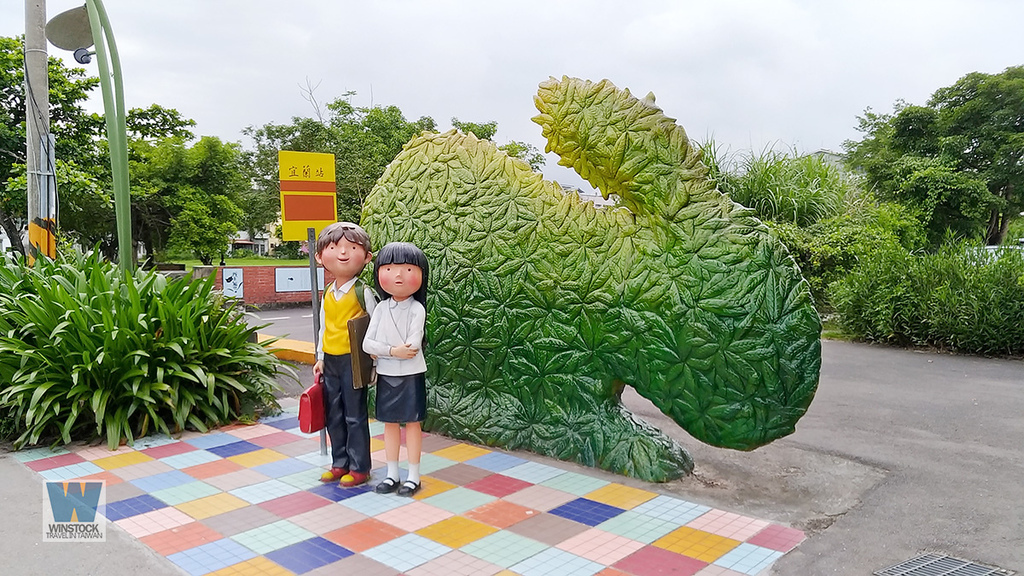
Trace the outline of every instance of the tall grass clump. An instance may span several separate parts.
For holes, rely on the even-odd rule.
[[[821,156],[789,154],[766,148],[759,153],[751,151],[731,156],[711,139],[700,146],[704,163],[709,167],[711,177],[716,179],[719,189],[736,202],[754,210],[759,218],[763,220],[806,227],[820,220],[834,216],[844,211],[849,203],[856,202],[860,189],[848,173]]]
[[[1024,355],[1024,259],[1019,250],[1008,249],[992,254],[962,242],[949,242],[936,254],[915,254],[898,247],[892,247],[866,255],[848,275],[831,286],[831,299],[843,327],[853,334],[868,340],[891,343],[934,346],[960,352],[996,355]]]
[[[240,416],[247,407],[277,406],[272,394],[280,364],[264,344],[249,342],[256,328],[248,326],[236,313],[213,296],[213,279],[169,281],[153,271],[126,274],[97,255],[71,252],[55,261],[44,259],[29,267],[22,260],[0,267],[0,411],[12,413],[16,429],[15,447],[46,441],[69,443],[74,439],[105,438],[110,448],[152,432],[174,433],[190,427],[204,432],[211,426],[227,423]]]

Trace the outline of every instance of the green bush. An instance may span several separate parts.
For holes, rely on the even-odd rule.
[[[214,299],[212,277],[200,281],[182,280],[170,281],[151,271],[126,275],[94,254],[72,253],[56,261],[42,260],[32,268],[19,262],[0,268],[0,383],[0,410],[9,410],[15,417],[19,435],[14,441],[16,448],[54,437],[56,442],[100,436],[112,447],[152,432],[175,433],[188,427],[204,431],[210,426],[227,423],[242,415],[246,407],[277,407],[272,394],[280,364],[264,344],[248,342],[255,329],[239,319],[238,313]]]
[[[803,228],[787,223],[769,223],[790,251],[810,285],[819,313],[831,310],[827,289],[829,285],[845,276],[857,263],[860,258],[877,251],[895,247],[914,250],[924,247],[926,243],[925,233],[920,223],[907,208],[895,203],[875,203],[865,195],[865,201],[849,205],[846,211],[841,214],[819,221],[808,227]]]
[[[900,344],[929,345],[962,352],[986,354],[1024,354],[1024,259],[1018,250],[1005,250],[995,255],[962,242],[946,244],[937,254],[917,255],[895,245],[865,255],[851,273],[831,286],[831,300],[845,329],[864,339]]]

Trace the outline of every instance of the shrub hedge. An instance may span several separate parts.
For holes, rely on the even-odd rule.
[[[889,343],[935,346],[960,352],[1001,355],[1024,355],[1024,259],[1019,250],[1007,249],[994,253],[961,242],[948,244],[935,254],[918,255],[894,245],[865,255],[846,277],[834,283],[830,289],[831,300],[845,329],[860,338]]]
[[[284,368],[267,347],[269,343],[250,343],[255,330],[239,318],[239,314],[214,297],[212,278],[194,281],[188,279],[171,281],[154,272],[124,273],[95,254],[71,252],[55,261],[43,260],[30,267],[21,262],[8,262],[0,271],[0,410],[14,416],[15,447],[52,439],[57,443],[103,436],[111,448],[152,432],[174,433],[189,427],[203,431],[241,416],[246,409],[277,407],[272,393],[277,373]]]

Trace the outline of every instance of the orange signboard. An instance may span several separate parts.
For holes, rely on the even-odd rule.
[[[279,154],[279,169],[282,227],[282,240],[287,241],[297,240],[302,241],[308,238],[307,228],[313,227],[317,235],[323,227],[337,221],[335,173],[335,160],[333,154],[287,151],[281,150]]]

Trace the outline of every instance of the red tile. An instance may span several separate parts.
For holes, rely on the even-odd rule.
[[[182,471],[197,479],[201,480],[242,470],[243,466],[227,459],[223,459],[181,469]]]
[[[692,576],[709,564],[708,563],[653,546],[647,546],[614,564],[612,567],[639,576],[660,576],[664,575],[683,576]]]
[[[802,531],[775,524],[771,524],[754,536],[747,540],[748,543],[783,552],[788,552],[794,548],[806,537]]]
[[[389,524],[369,517],[369,519],[326,533],[323,537],[355,552],[361,552],[405,535],[407,532]]]
[[[172,443],[145,449],[140,452],[156,459],[172,456],[197,450],[197,448],[186,442],[178,442]]]
[[[289,432],[281,431],[249,439],[247,441],[264,448],[271,448],[301,440],[303,438]]]
[[[159,532],[144,537],[139,540],[160,554],[166,556],[212,542],[224,538],[221,534],[199,522],[192,522],[187,524]]]
[[[35,471],[39,472],[83,462],[86,460],[74,452],[57,456],[37,460],[26,463],[26,466]]]
[[[469,488],[474,490],[501,498],[534,485],[530,483],[498,474],[494,474],[487,477],[465,485],[465,488]]]
[[[294,494],[289,495],[270,500],[259,504],[258,506],[283,518],[286,518],[310,511],[334,503],[329,500],[308,492],[299,492]]]

